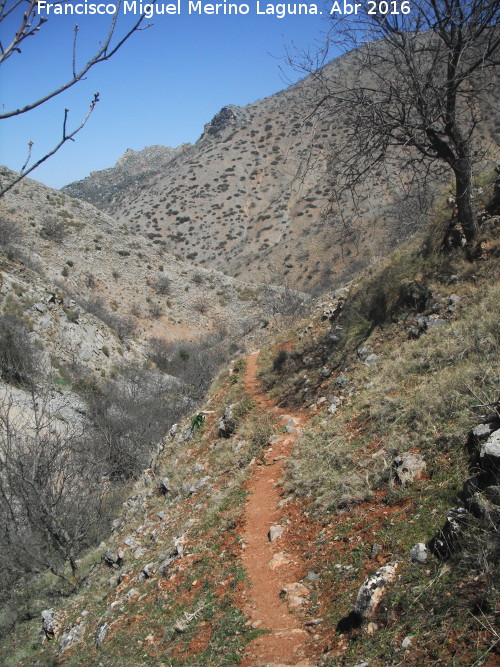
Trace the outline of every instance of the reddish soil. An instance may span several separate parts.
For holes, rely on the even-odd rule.
[[[308,570],[298,551],[292,548],[287,536],[292,527],[286,526],[284,533],[272,543],[267,535],[272,524],[279,524],[284,515],[284,509],[279,507],[280,495],[280,484],[286,459],[297,439],[297,433],[280,433],[276,442],[264,452],[263,460],[256,462],[254,471],[247,485],[248,497],[245,510],[242,538],[244,546],[242,559],[248,574],[248,584],[245,596],[244,610],[250,618],[253,627],[267,631],[249,644],[242,663],[245,667],[269,665],[295,665],[306,666],[316,664],[305,658],[309,652],[305,642],[309,637],[300,618],[300,609],[307,605],[307,598],[303,596],[303,603],[295,606],[293,600],[285,599],[282,592],[284,586],[298,582]],[[298,432],[306,417],[302,414],[286,412],[278,408],[262,389],[256,378],[256,363],[258,352],[248,357],[245,385],[247,393],[253,398],[259,409],[272,412],[280,417],[287,415],[296,420]],[[284,427],[288,419],[283,419]]]

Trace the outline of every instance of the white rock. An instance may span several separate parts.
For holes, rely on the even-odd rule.
[[[272,525],[268,533],[268,537],[270,542],[273,542],[278,539],[282,535],[285,530],[285,527],[281,525]]]

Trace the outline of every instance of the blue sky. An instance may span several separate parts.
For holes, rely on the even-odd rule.
[[[58,142],[65,106],[70,109],[69,126],[77,125],[84,116],[95,91],[99,91],[101,99],[87,125],[73,142],[68,142],[58,153],[30,176],[55,188],[85,176],[91,171],[112,166],[128,147],[137,150],[152,144],[176,146],[184,142],[194,142],[201,134],[203,126],[225,104],[245,105],[287,87],[288,83],[280,69],[284,67],[289,79],[297,80],[299,76],[286,67],[282,58],[287,47],[293,45],[306,50],[320,41],[327,26],[325,16],[290,16],[280,19],[271,15],[262,16],[255,13],[256,0],[247,0],[251,10],[247,16],[187,15],[187,0],[181,0],[183,12],[180,16],[156,16],[153,26],[134,35],[110,61],[96,66],[82,82],[37,110],[0,122],[0,162],[17,171],[23,165],[28,141],[34,141],[33,154],[36,159]],[[79,53],[80,61],[94,49],[106,33],[109,18],[92,16],[52,16],[37,35],[26,41],[22,53],[7,60],[0,71],[0,90],[2,105],[8,109],[27,103],[65,79],[71,72],[71,57],[74,23],[79,25]],[[122,17],[123,29],[132,17]]]

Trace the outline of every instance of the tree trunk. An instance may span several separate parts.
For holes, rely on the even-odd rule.
[[[472,173],[469,160],[465,159],[458,159],[453,167],[453,170],[455,175],[457,216],[468,244],[473,242],[477,234],[477,226],[472,194],[473,185],[472,182]]]

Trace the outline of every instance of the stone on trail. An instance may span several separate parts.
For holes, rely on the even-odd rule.
[[[397,563],[390,563],[377,570],[374,574],[367,578],[360,588],[357,597],[354,608],[354,613],[359,617],[365,619],[371,616],[379,603],[385,591],[386,586],[396,578]]]
[[[270,542],[273,542],[279,538],[283,533],[285,529],[285,527],[281,525],[272,525],[268,533],[268,537]]]

